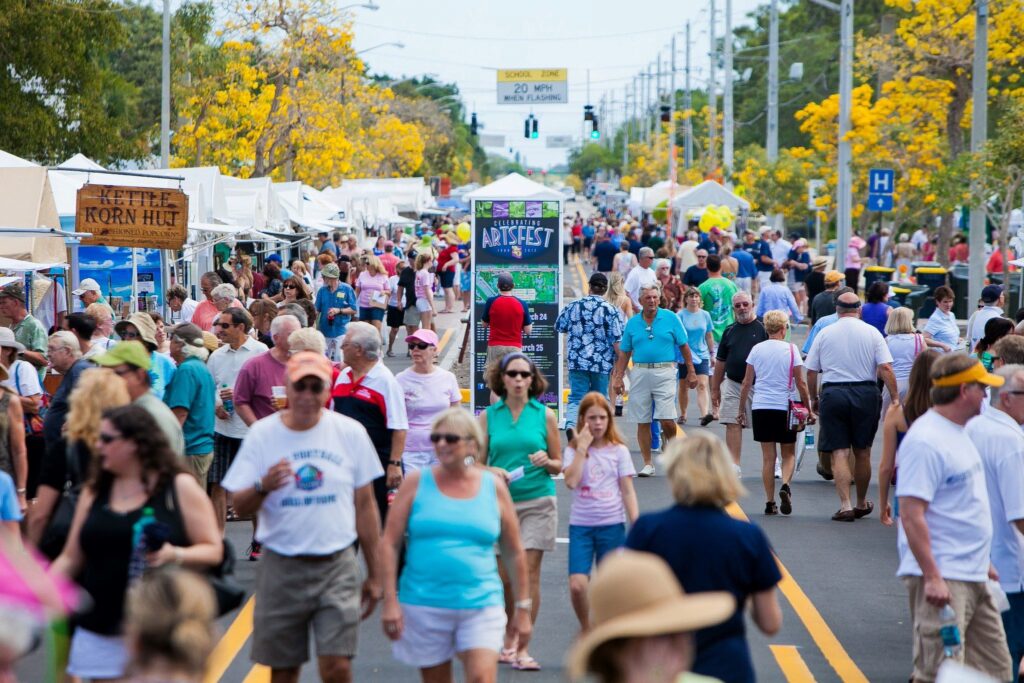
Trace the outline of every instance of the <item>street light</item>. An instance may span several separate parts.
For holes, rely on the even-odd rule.
[[[376,49],[389,46],[396,47],[400,49],[404,49],[405,44],[401,42],[388,42],[384,43],[378,44],[362,50],[357,51],[355,54],[358,55],[363,54]]]

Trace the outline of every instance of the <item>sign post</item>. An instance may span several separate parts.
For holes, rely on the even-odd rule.
[[[485,377],[487,356],[488,328],[479,324],[487,300],[498,295],[497,280],[500,273],[507,272],[512,276],[514,284],[513,294],[528,305],[533,320],[532,333],[523,340],[523,351],[535,364],[548,381],[548,390],[537,399],[559,413],[562,378],[561,345],[554,324],[561,305],[561,200],[552,199],[472,199],[473,231],[473,319],[474,324],[471,373],[471,408],[477,414],[490,405],[490,394]]]

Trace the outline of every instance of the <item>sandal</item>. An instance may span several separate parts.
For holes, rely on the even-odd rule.
[[[226,521],[230,522],[239,521],[240,517],[237,514],[232,506],[227,506],[226,517]]]
[[[839,510],[831,517],[832,521],[847,522],[852,522],[856,520],[856,515],[855,510],[851,509],[849,510]]]
[[[873,510],[874,506],[871,501],[866,501],[866,506],[863,508],[854,508],[853,511],[857,519],[870,515]]]
[[[512,664],[512,669],[520,671],[540,671],[542,666],[530,655],[517,658]]]
[[[710,413],[701,418],[700,423],[701,427],[705,427],[709,424],[716,419]]]
[[[515,664],[517,660],[517,650],[514,646],[510,648],[502,648],[499,655],[499,663],[504,664]]]

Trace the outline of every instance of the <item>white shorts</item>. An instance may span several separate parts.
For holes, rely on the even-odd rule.
[[[627,405],[627,414],[630,421],[642,424],[652,422],[652,409],[654,420],[675,420],[679,415],[678,411],[677,392],[678,377],[676,364],[672,363],[669,367],[653,368],[633,367],[630,372],[629,398]]]
[[[438,463],[438,459],[433,451],[427,452],[416,452],[404,451],[402,457],[405,472],[417,471],[431,466]]]
[[[770,283],[770,278],[773,271],[758,271],[757,276],[757,280],[762,286]]]
[[[750,293],[751,291],[752,278],[748,277],[738,277],[735,279],[735,283],[740,290],[745,292]]]
[[[104,636],[80,627],[75,630],[71,643],[67,673],[85,679],[98,679],[119,678],[125,675],[128,662],[128,654],[123,636]]]
[[[725,377],[722,382],[720,389],[721,395],[721,400],[719,412],[719,424],[737,424],[737,417],[739,413],[739,402],[742,384]],[[752,426],[752,415],[751,408],[753,391],[744,406],[747,427]]]
[[[433,305],[431,301],[419,297],[416,301],[416,308],[418,312],[422,313],[433,312]]]
[[[476,649],[493,650],[496,654],[502,647],[507,617],[503,606],[494,606],[475,609],[451,609],[401,604],[404,626],[401,638],[392,645],[393,656],[402,663],[419,668],[433,667],[453,659],[456,654]]]

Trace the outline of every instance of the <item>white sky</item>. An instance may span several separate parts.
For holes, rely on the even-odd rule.
[[[356,50],[392,42],[404,42],[404,50],[391,46],[377,48],[363,56],[371,72],[384,72],[396,78],[430,74],[443,82],[457,82],[468,110],[477,112],[484,133],[506,135],[506,147],[486,149],[509,156],[509,146],[519,151],[531,166],[549,167],[566,160],[566,149],[545,149],[546,135],[582,135],[583,106],[586,102],[587,69],[590,73],[590,104],[598,106],[603,94],[616,105],[600,124],[603,135],[623,117],[624,87],[632,87],[633,77],[662,55],[663,90],[668,88],[671,36],[677,32],[677,87],[682,89],[685,48],[682,32],[688,19],[691,23],[693,86],[700,87],[708,76],[709,0],[499,0],[375,0],[380,10],[353,8]],[[525,140],[522,123],[531,110],[525,106],[496,104],[495,68],[541,68],[568,68],[569,105],[537,105],[532,111],[539,120],[539,140]],[[755,0],[732,0],[733,27],[747,23],[746,15],[762,2]],[[717,35],[724,31],[724,0],[716,0]]]

